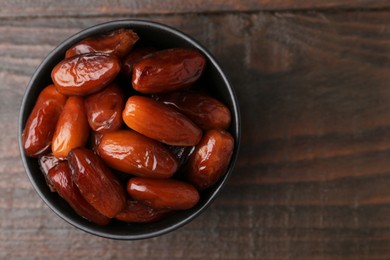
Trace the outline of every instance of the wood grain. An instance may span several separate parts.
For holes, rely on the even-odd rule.
[[[58,1],[54,3],[50,0],[27,1],[23,0],[4,0],[0,10],[0,18],[27,17],[71,17],[102,16],[133,15],[131,16],[177,14],[243,12],[270,11],[297,10],[330,10],[373,9],[381,9],[390,7],[390,2],[386,0],[341,0],[343,1],[331,0],[326,1],[320,0],[313,0],[309,1],[303,0],[218,0],[211,1],[203,0],[192,1],[172,0],[135,0],[131,1],[119,0],[109,2],[97,0],[83,1]]]
[[[203,215],[184,227],[172,233],[148,240],[128,242],[107,240],[86,234],[65,223],[47,208],[34,192],[25,174],[19,158],[16,132],[18,112],[23,93],[30,77],[42,59],[62,40],[83,28],[114,19],[111,15],[83,17],[86,13],[63,17],[30,16],[34,9],[26,6],[26,19],[0,19],[0,136],[0,258],[25,258],[174,259],[390,259],[390,91],[388,84],[390,80],[390,11],[290,12],[263,12],[212,14],[143,15],[141,11],[139,16],[176,27],[196,38],[214,54],[230,77],[240,102],[243,128],[241,153],[233,175],[217,200]],[[15,1],[14,11],[25,1]],[[116,13],[114,9],[107,8],[107,14]],[[60,6],[67,16],[67,6]],[[355,0],[356,5],[368,2]],[[116,20],[130,16],[115,16]]]

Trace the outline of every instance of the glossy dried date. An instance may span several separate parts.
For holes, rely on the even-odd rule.
[[[111,167],[126,173],[133,174],[139,176],[155,178],[169,178],[174,174],[178,166],[176,159],[166,147],[159,143],[140,134],[130,130],[121,130],[104,134],[98,146],[98,152],[102,159]]]
[[[119,29],[114,31],[104,34],[87,38],[83,40],[76,44],[66,51],[65,58],[68,58],[79,54],[100,52],[115,55],[119,57],[124,57],[131,50],[133,46],[139,39],[138,35],[133,31],[129,29]]]
[[[123,60],[122,65],[122,72],[125,77],[126,75],[126,78],[131,79],[134,66],[137,63],[142,59],[148,55],[156,51],[156,49],[149,47],[140,47],[131,51],[127,57]]]
[[[148,137],[169,145],[182,146],[191,146],[195,145],[200,141],[202,134],[201,129],[185,116],[175,109],[160,103],[150,98],[139,96],[132,96],[127,100],[125,108],[123,112],[123,119],[126,125],[132,129]]]
[[[67,162],[60,162],[56,166],[49,171],[48,176],[51,182],[55,189],[61,197],[67,201],[71,207],[75,210],[77,214],[85,218],[90,221],[95,223],[99,225],[107,225],[110,219],[99,212],[86,201],[80,193],[80,192],[72,180],[70,170]]]
[[[49,151],[53,137],[57,122],[65,104],[67,97],[59,93],[56,89],[54,85],[49,85],[41,91],[30,115],[29,116],[22,134],[22,145],[27,156],[33,157],[37,157]]]
[[[132,79],[132,84],[134,89],[142,93],[149,94],[170,92],[176,90],[184,88],[189,86],[199,79],[204,69],[206,61],[205,57],[198,51],[194,49],[178,48],[173,48],[171,49],[167,49],[156,52],[138,62],[134,67]]]
[[[231,120],[231,114],[228,108],[218,100],[207,95],[199,92],[189,91],[181,91],[163,95],[159,95],[154,98],[159,101],[165,104],[176,108],[177,109],[189,118],[203,130],[207,130],[211,129],[218,128],[226,130],[230,126]]]
[[[194,186],[200,190],[203,190],[214,185],[225,173],[230,161],[233,152],[234,144],[234,139],[229,133],[223,130],[209,130],[204,135],[201,141],[195,148],[195,150],[190,157],[186,166],[186,177]]]
[[[85,200],[102,214],[110,218],[112,218],[124,209],[126,202],[125,192],[119,181],[106,166],[99,157],[90,150],[83,148],[76,148],[69,153],[68,160],[71,170],[72,178],[75,184],[76,184]]]
[[[52,147],[52,151],[54,155],[58,158],[62,160],[66,158],[69,152],[74,148],[78,147],[83,146],[87,143],[90,130],[88,123],[86,114],[84,106],[84,102],[82,97],[72,96],[69,97],[59,118],[55,132],[53,136]]]
[[[65,95],[74,95],[85,96],[97,92],[102,89],[115,79],[120,70],[120,61],[116,56],[99,53],[88,53],[71,57],[62,61],[55,66],[51,74],[52,79],[59,92]]]
[[[127,186],[127,190],[130,196],[135,200],[139,201],[148,206],[159,209],[185,210],[194,207],[198,202],[200,197],[198,191],[191,185],[185,182],[171,179],[154,179],[135,177],[130,179]]]
[[[85,99],[85,106],[89,125],[90,125],[93,131],[100,133],[114,131],[120,128],[123,122],[122,117],[122,113],[125,103],[124,95],[123,93],[116,84],[112,83],[106,88],[101,91],[96,93],[89,96]]]
[[[137,201],[129,200],[128,199],[125,209],[121,212],[115,216],[115,218],[121,221],[127,222],[130,223],[148,223],[155,222],[166,216],[170,212],[169,210],[161,209],[155,209],[147,206]]]

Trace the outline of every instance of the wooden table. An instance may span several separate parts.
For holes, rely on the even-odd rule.
[[[0,7],[0,259],[29,258],[160,259],[390,259],[390,2],[383,0],[275,1],[257,0],[182,1],[178,0],[98,1],[4,0]],[[242,116],[242,146],[235,170],[226,187],[212,206],[198,218],[175,232],[156,238],[139,241],[114,241],[92,236],[74,228],[57,217],[39,198],[26,177],[19,155],[17,144],[17,121],[21,100],[30,77],[44,57],[61,41],[82,29],[99,23],[123,18],[135,18],[152,20],[173,26],[191,35],[211,50],[230,77],[239,99]]]

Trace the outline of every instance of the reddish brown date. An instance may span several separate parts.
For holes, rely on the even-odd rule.
[[[194,49],[176,48],[171,49],[167,49],[156,52],[138,62],[134,67],[132,79],[132,84],[134,89],[142,93],[148,94],[169,92],[187,87],[189,86],[199,79],[204,69],[206,61],[205,57],[198,51]]]
[[[87,114],[88,122],[91,127],[95,132],[102,133],[116,130],[120,128],[123,122],[122,117],[122,113],[125,103],[124,95],[117,85],[112,83],[108,87],[97,93],[93,94],[89,96],[85,99],[85,106]]]
[[[65,59],[79,54],[99,52],[115,55],[119,57],[124,57],[130,51],[133,46],[139,39],[138,35],[133,31],[129,29],[120,29],[101,35],[87,38],[81,41],[68,49],[65,55]]]
[[[130,79],[132,78],[132,74],[134,66],[137,63],[142,59],[148,55],[156,51],[156,49],[148,47],[141,47],[131,51],[127,57],[123,60],[122,67],[122,71],[123,75]]]
[[[70,170],[67,162],[61,162],[50,170],[48,176],[51,182],[55,189],[62,198],[67,201],[72,208],[76,211],[76,213],[90,221],[95,223],[99,225],[107,225],[110,219],[99,212],[86,201],[80,193],[77,187],[73,182],[71,178]]]
[[[62,61],[55,66],[51,74],[52,79],[59,92],[65,95],[76,95],[83,96],[97,92],[102,89],[115,79],[120,70],[120,61],[116,56],[99,53],[90,53],[86,54],[83,54],[71,57]]]
[[[120,130],[118,131],[104,134],[98,147],[98,152],[102,159],[111,167],[123,172],[139,176],[155,178],[169,178],[174,174],[178,166],[176,159],[166,147],[159,143],[142,135],[130,130]]]
[[[198,202],[200,197],[198,191],[191,185],[181,181],[170,179],[152,179],[136,177],[129,180],[127,187],[127,190],[132,199],[142,202],[144,204],[153,208],[160,209],[185,210],[194,207]]]
[[[127,100],[125,108],[123,112],[123,119],[126,125],[132,129],[148,137],[166,144],[178,146],[192,146],[197,144],[201,140],[202,133],[201,129],[185,116],[175,109],[160,103],[150,98],[139,96],[132,96]]]
[[[72,149],[77,147],[84,146],[88,140],[89,133],[90,129],[88,123],[86,113],[85,111],[83,98],[75,96],[71,96],[67,100],[63,110],[58,121],[56,129],[53,137],[52,146],[52,151],[55,156],[60,159],[66,159],[67,155]]]
[[[30,115],[29,116],[22,134],[22,145],[27,156],[33,157],[37,157],[49,151],[57,122],[62,111],[66,101],[66,97],[58,92],[57,91],[54,85],[50,85],[45,88],[41,92]]]
[[[164,104],[169,105],[177,109],[193,121],[197,125],[204,130],[214,129],[215,128],[226,129],[230,126],[231,120],[231,114],[228,108],[223,104],[219,101],[207,95],[203,94],[199,92],[187,91],[181,91],[168,94],[162,95],[157,96],[156,99]]]
[[[128,200],[125,209],[121,212],[115,216],[115,218],[121,221],[122,221],[130,223],[148,223],[155,222],[166,216],[170,212],[169,210],[161,209],[155,209],[147,206],[137,201]]]
[[[51,169],[58,165],[61,161],[52,154],[49,154],[39,157],[38,162],[40,168],[45,178],[47,184],[51,191],[54,192],[56,191],[48,176],[48,174],[50,170]]]
[[[83,148],[76,148],[69,153],[68,160],[71,170],[72,178],[75,184],[76,184],[85,200],[102,214],[110,218],[112,218],[124,209],[126,202],[125,192],[119,181],[105,165],[99,157],[90,150]]]
[[[204,135],[200,143],[195,148],[195,150],[190,157],[186,169],[186,174],[187,178],[194,186],[200,190],[208,188],[214,185],[226,171],[232,155],[234,146],[234,139],[229,133],[223,130],[209,130]]]

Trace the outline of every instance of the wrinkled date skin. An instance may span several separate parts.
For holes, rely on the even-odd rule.
[[[189,91],[182,91],[178,92],[174,92],[169,94],[161,95],[155,97],[158,101],[176,108],[177,109],[189,118],[202,129],[206,130],[218,128],[226,130],[230,126],[231,120],[231,114],[229,109],[223,104],[219,101],[205,94],[199,92]]]
[[[214,185],[226,171],[232,155],[234,146],[234,139],[229,133],[223,130],[209,130],[204,135],[200,143],[196,146],[194,151],[187,162],[186,173],[187,180],[191,182],[194,186],[200,190],[206,189]]]
[[[80,193],[76,185],[72,182],[71,176],[70,169],[67,162],[60,162],[56,166],[49,171],[48,176],[51,182],[55,189],[62,198],[66,200],[69,204],[76,212],[76,213],[90,221],[95,223],[99,225],[107,225],[110,219],[100,213],[86,201]]]
[[[118,130],[121,126],[123,122],[122,117],[122,113],[125,103],[124,95],[117,85],[112,83],[106,88],[101,91],[86,97],[85,102],[85,106],[87,114],[89,124],[93,131],[100,133],[103,133]]]
[[[126,125],[132,129],[148,137],[166,144],[178,146],[191,146],[195,145],[200,141],[203,131],[184,115],[175,109],[160,103],[150,98],[139,96],[132,96],[127,100],[125,108],[123,112],[123,119]]]
[[[72,178],[75,184],[76,184],[85,200],[102,214],[110,218],[112,218],[124,209],[126,202],[125,192],[119,181],[105,165],[99,157],[90,150],[83,148],[76,148],[69,153],[68,160],[71,170]]]
[[[169,178],[177,171],[178,164],[176,159],[168,149],[159,143],[135,132],[130,130],[120,130],[118,131],[104,134],[98,146],[98,152],[102,159],[111,167],[120,171],[138,176],[156,178]]]
[[[82,97],[75,96],[71,96],[67,100],[63,110],[58,121],[56,129],[53,137],[52,146],[52,151],[54,155],[58,158],[62,160],[66,158],[69,152],[74,148],[83,146],[87,143],[90,130],[88,123],[86,114],[84,106],[84,102]]]
[[[149,94],[170,92],[172,91],[181,89],[189,86],[199,79],[204,69],[206,61],[205,57],[198,51],[194,49],[178,48],[173,48],[171,49],[167,49],[156,52],[138,62],[134,67],[132,79],[132,84],[134,89],[142,93]]]
[[[170,212],[169,210],[161,209],[155,209],[147,206],[137,201],[128,200],[125,209],[114,217],[117,219],[125,222],[132,223],[148,223],[155,222],[166,216]]]
[[[101,35],[87,38],[81,41],[66,51],[65,58],[68,58],[79,54],[100,52],[115,55],[119,57],[124,57],[131,50],[133,46],[139,39],[138,35],[133,31],[129,29],[119,29],[106,34]]]
[[[40,156],[38,162],[41,170],[44,175],[47,175],[50,169],[54,168],[60,161],[59,159],[52,154],[47,154],[47,155]]]
[[[56,89],[54,85],[50,85],[45,88],[41,92],[30,115],[29,116],[22,134],[22,145],[27,156],[34,157],[38,157],[49,151],[57,122],[65,104],[67,97],[59,93]]]
[[[49,171],[60,163],[61,161],[52,154],[49,154],[39,157],[38,162],[40,168],[45,178],[47,184],[51,191],[54,192],[56,191],[48,176]]]
[[[135,177],[130,179],[127,186],[127,190],[130,196],[135,200],[139,201],[148,206],[158,209],[162,209],[183,210],[193,208],[198,202],[200,197],[198,191],[191,185],[185,182],[171,179],[154,179]]]
[[[74,95],[85,96],[97,92],[102,89],[115,79],[120,70],[120,61],[116,56],[99,53],[90,53],[86,54],[83,54],[71,57],[62,61],[55,66],[51,74],[52,79],[59,92],[65,95]]]
[[[148,55],[156,51],[156,49],[149,47],[140,47],[131,51],[127,57],[123,60],[122,65],[122,74],[127,78],[131,80],[134,66],[137,63],[142,59]]]

